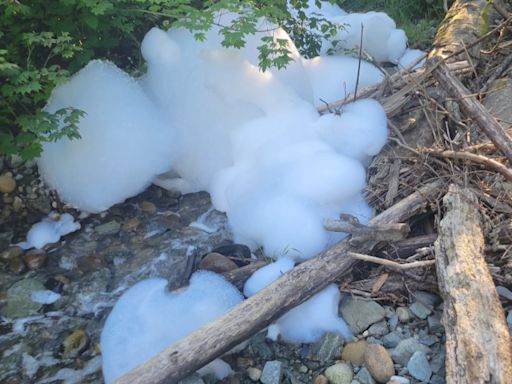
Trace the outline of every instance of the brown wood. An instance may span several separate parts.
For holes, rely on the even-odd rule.
[[[324,222],[324,228],[329,231],[338,232],[344,232],[352,235],[351,242],[353,244],[370,240],[377,241],[396,241],[404,239],[410,230],[409,225],[404,223],[398,223],[386,225],[372,226],[368,226],[349,220],[338,220],[326,219]]]
[[[453,76],[447,66],[437,58],[432,59],[431,64],[434,69],[434,74],[438,79],[440,84],[447,92],[451,96],[458,102],[461,108],[486,134],[489,138],[496,146],[508,159],[512,164],[512,140],[505,130],[483,105],[477,101],[457,78]]]
[[[267,287],[235,307],[231,311],[170,346],[154,357],[115,381],[116,384],[174,383],[218,357],[270,324],[289,310],[303,302],[351,269],[357,261],[346,256],[347,251],[354,250],[347,241],[342,241],[319,255],[297,266]],[[439,181],[428,184],[371,220],[369,225],[385,225],[402,222],[424,210],[432,199],[436,197],[443,184]],[[361,252],[368,252],[376,243],[367,241],[356,249]]]
[[[222,273],[225,279],[235,286],[241,291],[247,279],[257,270],[268,264],[262,261],[257,261],[242,267],[226,272]]]
[[[443,201],[447,210],[439,226],[438,239],[435,244],[436,264],[439,286],[444,302],[443,322],[446,333],[446,381],[453,384],[508,383],[512,381],[512,345],[503,310],[490,273],[484,259],[484,240],[477,198],[470,190],[451,185]]]
[[[427,234],[429,235],[424,235],[412,237],[407,239],[401,240],[392,244],[387,251],[389,255],[397,256],[400,258],[405,258],[415,254],[418,249],[426,247],[432,246],[437,238],[437,234]]]

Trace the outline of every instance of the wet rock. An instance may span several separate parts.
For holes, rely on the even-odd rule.
[[[415,352],[420,351],[426,353],[431,352],[429,348],[423,345],[413,338],[407,338],[409,339],[402,340],[392,352],[391,355],[393,361],[405,367],[411,357]]]
[[[442,300],[441,299],[438,295],[429,292],[423,291],[416,291],[411,295],[414,297],[414,301],[417,302],[421,303],[424,305],[428,307],[433,308],[440,304]]]
[[[341,350],[344,344],[344,337],[337,333],[332,333],[330,332],[323,335],[319,341],[312,345],[311,355],[311,359],[321,362],[323,364],[330,361],[337,359],[340,355]]]
[[[374,301],[369,301],[352,298],[348,298],[342,303],[341,308],[342,316],[350,326],[354,334],[358,334],[367,329],[371,325],[380,321],[385,318],[385,311],[383,307]]]
[[[446,381],[443,374],[443,376],[435,374],[430,378],[429,383],[430,384],[445,384],[446,382]]]
[[[48,255],[44,250],[40,249],[33,249],[28,251],[23,254],[22,258],[28,270],[37,270],[43,267],[47,264],[48,260]]]
[[[225,256],[229,256],[234,257],[241,259],[237,264],[238,266],[242,266],[246,264],[246,262],[242,260],[251,258],[251,252],[248,246],[242,244],[232,243],[234,244],[229,244],[216,247],[210,251],[213,253],[219,253]]]
[[[142,201],[139,206],[142,211],[152,214],[156,213],[157,210],[156,205],[149,201]]]
[[[140,225],[140,221],[136,218],[131,218],[122,225],[122,229],[124,232],[128,232],[136,230],[139,225]]]
[[[246,369],[247,375],[252,381],[257,382],[260,380],[262,373],[263,372],[259,369],[254,367],[250,367]]]
[[[10,245],[12,241],[13,236],[13,232],[9,231],[10,232],[4,232],[0,233],[0,252],[2,252],[9,248]]]
[[[382,337],[382,340],[384,347],[389,348],[394,348],[400,343],[401,339],[400,335],[398,332],[394,331]]]
[[[77,268],[81,271],[87,273],[93,272],[98,270],[107,266],[106,262],[101,256],[97,254],[81,257],[77,261]]]
[[[375,384],[376,382],[366,367],[362,367],[359,371],[355,376],[355,378],[359,384]]]
[[[250,339],[250,344],[256,356],[257,356],[264,360],[269,360],[273,357],[273,352],[267,343],[264,333],[259,333]]]
[[[19,281],[10,287],[7,292],[7,304],[4,310],[4,315],[9,318],[18,318],[25,317],[36,314],[43,305],[43,304],[32,301],[32,292],[45,290],[44,284],[34,279],[27,278]]]
[[[199,374],[193,374],[179,381],[178,384],[205,384],[205,383]]]
[[[365,352],[368,346],[368,342],[364,340],[360,340],[360,341],[349,343],[344,347],[341,356],[342,360],[349,362],[356,365],[361,365],[364,361]]]
[[[404,307],[399,307],[398,309],[397,307],[396,313],[400,322],[404,324],[409,322],[411,319],[411,314],[408,308]]]
[[[441,315],[438,313],[434,313],[434,314],[428,317],[427,320],[428,328],[431,333],[436,334],[442,333],[444,332],[444,328],[441,322]]]
[[[12,260],[10,259],[18,258],[22,255],[23,251],[24,250],[17,246],[12,246],[14,247],[10,247],[3,251],[0,255],[0,260],[5,261]]]
[[[391,317],[389,318],[388,323],[389,328],[391,331],[395,331],[398,325],[399,319],[398,320],[398,316],[396,313]]]
[[[375,380],[381,383],[385,383],[395,374],[393,362],[387,350],[382,346],[378,344],[370,344],[366,350],[364,357],[366,365],[369,371]]]
[[[409,306],[409,310],[417,317],[420,319],[425,320],[432,312],[432,308],[427,306],[420,302],[414,302]]]
[[[407,378],[400,376],[392,376],[388,382],[387,384],[410,384],[410,380]]]
[[[435,354],[434,353],[430,362],[430,366],[433,372],[438,374],[443,372],[445,368],[445,363],[446,355],[444,349],[442,349]]]
[[[267,361],[264,366],[260,379],[261,383],[266,384],[280,384],[283,373],[283,369],[281,361],[273,360],[275,361]]]
[[[202,259],[199,265],[199,269],[207,270],[221,274],[225,272],[228,272],[238,268],[237,264],[227,257],[221,254],[217,253],[209,253]]]
[[[323,375],[319,375],[315,378],[314,383],[315,384],[329,384],[329,380]]]
[[[430,347],[431,346],[439,342],[439,338],[436,336],[431,334],[427,334],[419,337],[419,341],[420,343]]]
[[[8,269],[11,273],[15,274],[19,274],[23,273],[26,269],[25,265],[20,257],[16,257],[16,258],[9,259],[7,262]]]
[[[30,380],[33,379],[40,367],[40,366],[37,360],[32,356],[26,353],[22,353],[22,360],[23,376]]]
[[[102,236],[113,235],[119,232],[121,226],[117,221],[113,220],[113,221],[98,225],[94,228],[94,230],[97,234]]]
[[[1,175],[0,178],[0,193],[10,193],[15,190],[16,186],[16,182],[12,176],[12,175],[8,174]]]
[[[512,334],[512,310],[508,312],[507,318],[506,318],[509,329],[511,332]]]
[[[325,371],[325,376],[328,380],[330,384],[350,384],[352,380],[353,376],[353,372],[349,365],[342,363],[338,363],[329,367]]]
[[[510,301],[512,301],[512,291],[503,286],[496,286],[496,289],[499,295],[504,298]]]
[[[370,326],[368,330],[368,335],[373,336],[381,336],[386,335],[389,331],[389,329],[386,321],[381,321]]]
[[[89,339],[85,331],[80,329],[71,333],[64,341],[62,345],[63,349],[63,358],[67,359],[70,358],[75,358],[79,356],[86,348],[89,342]]]
[[[411,376],[412,376],[418,380],[425,382],[429,380],[432,374],[432,370],[428,361],[427,357],[425,353],[421,351],[416,351],[411,357],[407,364],[407,367]]]

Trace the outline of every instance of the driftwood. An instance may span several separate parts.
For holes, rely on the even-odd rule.
[[[357,220],[344,219],[343,216],[341,220],[336,220],[328,219],[324,221],[324,228],[329,231],[338,232],[344,232],[352,235],[351,244],[361,243],[370,240],[377,241],[396,241],[404,239],[410,230],[409,226],[404,223],[400,223],[376,226],[368,226],[361,224]]]
[[[483,105],[476,100],[458,79],[451,74],[447,66],[437,58],[433,58],[431,63],[434,70],[434,75],[438,78],[441,85],[447,92],[452,97],[456,100],[461,108],[486,134],[495,145],[508,159],[512,164],[512,140],[505,130],[487,110]]]
[[[117,380],[116,384],[174,383],[226,352],[262,329],[294,307],[300,304],[351,269],[357,260],[346,256],[347,252],[353,250],[347,241],[342,241],[323,253],[297,266],[267,287],[234,308],[229,312],[167,348],[154,357]],[[439,180],[425,186],[371,220],[369,225],[384,225],[402,222],[424,210],[432,199],[436,197],[442,184]],[[363,252],[370,252],[375,243],[370,241],[359,246],[357,250]]]
[[[235,286],[241,291],[243,287],[248,278],[257,270],[261,268],[267,263],[258,261],[239,268],[235,269],[231,271],[222,273],[222,276],[228,281]]]
[[[476,197],[470,190],[451,185],[449,191],[443,199],[447,211],[439,226],[439,237],[435,244],[436,263],[439,286],[444,300],[443,322],[446,330],[446,382],[455,384],[510,383],[512,376],[512,345],[503,310],[490,273],[483,256],[484,246],[483,233],[480,224],[481,218]]]
[[[388,252],[389,254],[394,255],[400,258],[405,258],[415,254],[418,249],[426,247],[432,246],[437,238],[437,234],[430,234],[426,235],[416,236],[393,243]]]

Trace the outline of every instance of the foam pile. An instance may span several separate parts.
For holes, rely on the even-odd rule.
[[[23,249],[28,249],[33,248],[42,249],[45,245],[58,242],[61,237],[78,230],[81,228],[80,223],[74,221],[74,218],[69,213],[59,214],[55,212],[51,212],[48,216],[44,218],[39,222],[33,225],[27,234],[27,241],[16,244]]]

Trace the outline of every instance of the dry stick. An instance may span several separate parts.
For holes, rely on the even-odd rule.
[[[482,104],[475,100],[459,80],[452,75],[446,65],[439,58],[435,58],[431,60],[434,68],[434,73],[441,85],[447,92],[452,97],[456,99],[463,110],[487,135],[496,146],[509,160],[512,164],[512,141],[510,137],[504,129]]]
[[[449,150],[444,151],[426,150],[422,151],[439,157],[455,159],[466,160],[481,164],[487,168],[494,171],[501,173],[507,180],[512,181],[512,169],[505,166],[499,162],[493,159],[480,155],[468,152],[453,151]]]
[[[356,81],[353,101],[357,100],[357,93],[359,84],[362,55],[363,38],[364,26],[362,22],[361,25],[361,33],[359,50],[358,65]]]
[[[383,265],[383,266],[398,270],[406,270],[414,268],[425,267],[435,265],[435,260],[416,261],[408,263],[402,264],[389,260],[385,259],[364,254],[357,253],[353,252],[347,252],[347,255],[355,259]]]
[[[366,226],[359,223],[356,223],[344,220],[338,220],[326,219],[323,224],[325,229],[328,231],[337,232],[344,232],[352,235],[351,241],[356,240],[359,242],[370,240],[376,241],[398,241],[404,239],[410,230],[409,225],[404,223],[400,223],[376,226]]]
[[[454,384],[489,384],[510,383],[512,376],[512,344],[503,310],[490,273],[484,258],[484,239],[478,200],[470,190],[451,185],[443,201],[447,210],[439,226],[439,237],[435,244],[436,265],[439,287],[444,300],[443,322],[446,332],[446,382]]]
[[[229,312],[167,348],[154,357],[115,381],[116,384],[153,384],[174,383],[215,359],[262,329],[294,307],[300,304],[350,270],[357,261],[345,255],[352,249],[347,241],[342,241],[319,255],[297,266],[267,287],[235,307]],[[444,183],[438,180],[421,188],[371,220],[368,225],[385,225],[405,221],[425,209],[438,194]],[[361,252],[370,252],[375,243],[367,241],[356,249]]]

